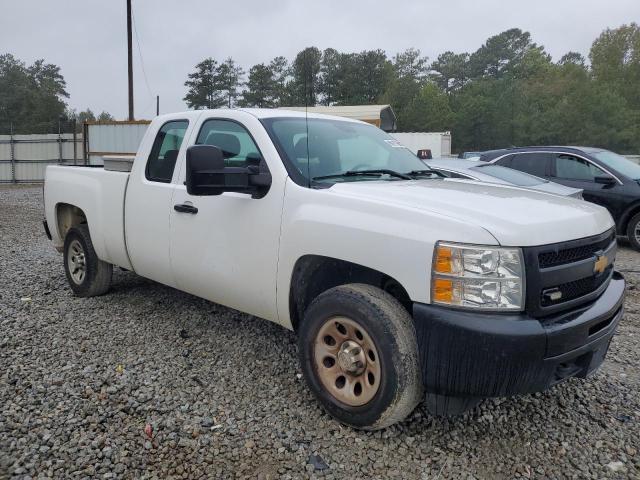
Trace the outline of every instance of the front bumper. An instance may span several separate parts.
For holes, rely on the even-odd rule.
[[[450,396],[470,396],[481,397],[504,396],[542,391],[570,377],[586,377],[601,365],[622,315],[626,280],[616,271],[605,291],[594,301],[582,307],[541,319],[533,318],[525,314],[503,314],[471,312],[417,303],[412,306],[426,392]]]

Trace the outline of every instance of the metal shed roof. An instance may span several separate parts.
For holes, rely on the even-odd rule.
[[[302,107],[283,107],[284,109],[302,111],[308,110],[310,112],[339,116],[360,120],[373,124],[386,131],[394,131],[396,128],[396,116],[390,105],[356,105],[352,106],[324,106]]]

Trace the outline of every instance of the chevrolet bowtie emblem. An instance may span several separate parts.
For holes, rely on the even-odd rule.
[[[606,255],[596,255],[596,260],[594,264],[594,273],[603,273],[607,267],[609,263],[609,261]]]

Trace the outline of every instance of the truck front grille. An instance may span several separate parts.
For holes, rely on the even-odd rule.
[[[545,295],[543,290],[540,301],[542,307],[546,307],[566,302],[587,295],[596,290],[606,281],[610,278],[608,270],[604,275],[594,276],[588,277],[558,285],[552,288],[556,289],[561,295],[557,300],[552,300],[549,295]],[[612,270],[612,266],[608,268]]]
[[[600,235],[566,242],[535,247],[523,248],[527,270],[526,274],[527,286],[526,310],[532,316],[541,317],[572,308],[593,300],[606,288],[613,274],[616,249],[615,231],[612,229]],[[599,255],[605,255],[610,263],[603,272],[596,272],[594,267]]]
[[[615,240],[615,233],[613,230],[605,239],[589,244],[555,250],[546,251],[539,253],[538,258],[539,268],[547,268],[570,263],[590,258],[598,251],[607,248],[612,241]]]

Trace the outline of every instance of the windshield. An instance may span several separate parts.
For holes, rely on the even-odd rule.
[[[305,118],[270,118],[263,121],[273,140],[277,143],[289,164],[293,166],[307,182],[311,180],[325,182],[347,182],[369,180],[402,180],[402,176],[380,173],[368,175],[358,175],[340,176],[347,172],[367,170],[390,171],[405,174],[412,171],[425,170],[426,165],[409,150],[392,137],[375,126],[346,121],[310,118],[307,125]],[[339,177],[322,178],[334,175]]]
[[[630,178],[636,180],[640,180],[640,165],[620,155],[613,152],[604,150],[597,152],[591,154],[605,165]]]
[[[471,167],[470,170],[474,170],[512,184],[518,186],[527,187],[547,183],[547,181],[541,178],[513,169],[492,164],[485,164],[487,165],[482,165]]]

